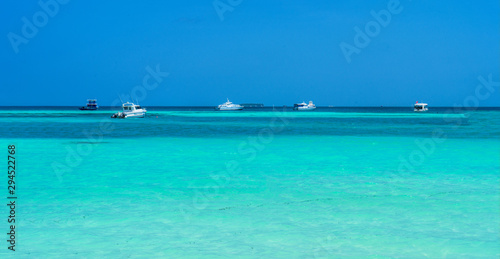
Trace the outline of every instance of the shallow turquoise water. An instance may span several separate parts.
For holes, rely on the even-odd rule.
[[[256,110],[239,113],[219,113],[209,110],[151,109],[147,119],[109,120],[109,112],[85,113],[69,110],[11,110],[0,117],[0,142],[5,149],[8,144],[16,144],[18,166],[17,257],[140,257],[195,258],[199,257],[288,258],[332,258],[348,256],[380,258],[444,258],[497,258],[500,254],[500,193],[498,188],[500,181],[500,110],[484,110],[450,114],[443,108],[439,113],[417,114],[403,110],[374,111],[352,108],[351,110],[321,109],[312,113],[274,112],[270,110]],[[0,255],[11,255],[4,244]],[[2,181],[2,188],[7,195],[6,181]],[[2,220],[5,231],[9,226]]]

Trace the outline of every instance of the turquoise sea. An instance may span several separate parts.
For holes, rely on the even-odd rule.
[[[80,111],[73,107],[1,107],[0,112],[0,144],[7,168],[7,145],[16,145],[16,252],[9,251],[5,239],[0,250],[1,258],[357,258],[499,258],[500,251],[500,108],[487,108],[463,110],[431,107],[429,113],[414,113],[411,107],[391,108],[320,108],[312,112],[294,112],[289,108],[255,108],[237,112],[218,112],[209,107],[148,107],[148,117],[143,119],[110,119],[110,115],[119,109],[105,108],[98,111]],[[5,205],[0,216],[2,232],[7,234],[9,209]],[[0,194],[7,204],[7,172],[4,171]]]

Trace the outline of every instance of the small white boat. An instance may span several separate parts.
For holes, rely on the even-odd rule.
[[[123,111],[121,112],[116,113],[111,116],[113,118],[141,118],[145,117],[147,110],[139,105],[136,105],[132,103],[128,102],[122,105]]]
[[[241,110],[245,107],[238,104],[234,104],[227,99],[227,100],[228,101],[223,104],[219,105],[214,109],[222,111],[228,111]]]
[[[428,111],[428,106],[427,108],[428,104],[426,103],[420,103],[417,101],[415,105],[414,103],[414,112],[423,112]]]
[[[88,99],[87,101],[87,105],[79,108],[81,110],[98,110],[99,106],[97,104],[97,100],[95,99]]]
[[[304,102],[296,104],[294,104],[294,110],[303,111],[310,111],[316,109],[316,107],[311,100],[310,102],[309,100],[309,104],[307,104]]]

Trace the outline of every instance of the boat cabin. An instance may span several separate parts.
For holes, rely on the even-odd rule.
[[[136,105],[132,103],[128,103],[128,102],[123,104],[123,110],[126,111],[133,111],[137,110],[142,109],[140,105]]]
[[[302,103],[300,103],[294,104],[294,109],[298,109],[300,107],[304,107],[308,105],[304,102]]]
[[[416,112],[420,112],[427,111],[428,109],[428,104],[426,103],[419,103],[417,102],[414,106],[414,111]]]
[[[97,104],[97,100],[95,99],[88,99],[87,102],[86,106],[78,108],[81,110],[96,110],[100,107]]]

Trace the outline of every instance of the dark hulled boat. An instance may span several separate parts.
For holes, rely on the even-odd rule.
[[[87,100],[87,105],[83,107],[78,108],[81,110],[96,110],[100,107],[97,104],[97,100],[95,99],[91,99]]]

